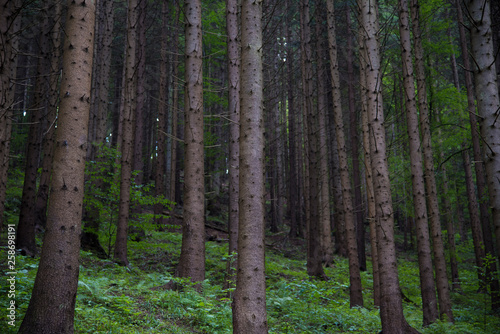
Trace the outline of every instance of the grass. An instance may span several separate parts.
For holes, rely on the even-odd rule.
[[[227,298],[229,291],[223,288],[224,273],[226,267],[227,243],[207,242],[206,253],[206,279],[203,283],[203,292],[199,293],[185,280],[173,277],[179,256],[181,239],[180,234],[168,232],[148,232],[143,241],[129,243],[130,267],[121,267],[109,260],[99,259],[90,253],[81,251],[79,282],[75,313],[75,333],[231,333],[231,300]],[[312,280],[306,275],[305,253],[268,250],[266,257],[267,299],[269,333],[378,333],[381,328],[378,309],[372,303],[372,278],[369,270],[362,273],[365,307],[349,308],[348,269],[347,260],[337,256],[335,268],[325,268],[329,281]],[[461,263],[462,292],[452,294],[456,323],[450,324],[442,321],[422,329],[422,314],[420,306],[405,304],[404,309],[407,320],[422,333],[499,333],[500,317],[491,313],[488,295],[477,293],[477,273],[471,262],[470,245],[462,244],[459,248]],[[16,288],[17,319],[15,327],[3,326],[8,328],[7,333],[16,333],[28,304],[39,260],[17,255],[16,260],[17,275]],[[421,304],[418,275],[418,267],[414,253],[404,253],[400,255],[399,271],[402,290],[417,305]],[[6,280],[2,279],[0,287],[0,317],[6,323],[8,301]],[[1,276],[6,277],[6,250],[4,246],[1,250]],[[163,287],[170,281],[176,282],[182,289],[170,290]]]

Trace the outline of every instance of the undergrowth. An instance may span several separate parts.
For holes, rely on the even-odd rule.
[[[227,243],[206,242],[207,272],[201,294],[186,280],[174,277],[181,241],[181,234],[168,232],[148,232],[142,241],[129,243],[130,267],[118,266],[110,260],[98,258],[88,252],[81,252],[79,281],[75,313],[75,333],[232,333],[230,290],[224,290],[223,285],[227,254]],[[349,308],[348,264],[346,259],[336,257],[335,268],[325,268],[329,281],[312,280],[307,276],[305,259],[298,256],[287,258],[277,251],[268,251],[266,256],[267,302],[269,333],[378,333],[381,328],[378,308],[374,307],[372,300],[372,278],[369,270],[362,273],[365,307]],[[456,324],[439,322],[423,329],[418,276],[418,266],[413,254],[405,253],[400,256],[399,271],[402,291],[416,304],[405,303],[405,315],[410,324],[423,333],[498,333],[500,318],[490,312],[488,295],[477,293],[477,271],[469,260],[470,254],[464,252],[471,249],[465,245],[461,248],[461,266],[462,292],[452,294]],[[7,286],[4,278],[0,288],[0,315],[5,333],[16,333],[27,308],[39,260],[18,255],[16,259],[17,276],[16,289],[17,318],[15,327],[5,326],[7,313]],[[6,277],[5,257],[6,249],[1,250],[1,263],[2,277]],[[180,288],[175,290],[165,288],[173,281]]]

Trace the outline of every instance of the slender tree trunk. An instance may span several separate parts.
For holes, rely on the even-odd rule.
[[[260,334],[267,333],[267,321],[265,288],[264,219],[265,214],[264,197],[264,142],[263,93],[262,50],[262,1],[248,0],[242,0],[241,7],[241,63],[246,65],[241,68],[240,79],[241,104],[240,143],[240,177],[239,188],[240,192],[239,213],[238,262],[237,281],[233,305],[233,332],[237,334]]]
[[[290,221],[290,230],[289,235],[291,238],[295,238],[299,236],[300,208],[300,194],[296,148],[296,112],[295,105],[293,64],[294,62],[294,55],[292,47],[292,43],[287,43],[286,49],[287,61],[287,76],[288,82],[287,86],[288,108],[288,127],[289,161],[289,197]],[[291,27],[287,24],[286,31],[286,40],[290,41],[292,37]],[[291,13],[292,5],[289,0],[286,0],[287,13]]]
[[[169,11],[169,6],[167,2],[162,2],[162,39],[161,44],[160,77],[158,111],[158,117],[156,129],[157,133],[156,155],[155,190],[155,196],[165,195],[165,182],[166,142],[166,132],[167,114],[169,98],[169,94],[168,90],[169,86],[168,69],[169,58],[167,54],[168,42],[168,23],[170,18]],[[164,209],[163,205],[158,203],[154,205],[155,223],[160,227],[164,221],[162,214]]]
[[[366,255],[365,238],[364,215],[364,211],[362,203],[361,186],[359,159],[358,118],[355,104],[354,87],[353,51],[352,39],[351,22],[350,6],[346,6],[347,38],[347,56],[348,80],[348,89],[350,136],[351,148],[352,166],[352,170],[354,193],[354,212],[356,219],[356,223],[357,243],[359,263],[361,271],[366,271]]]
[[[480,289],[482,292],[486,292],[486,278],[484,274],[484,261],[485,253],[479,215],[478,205],[475,194],[475,190],[469,154],[463,143],[462,148],[463,165],[465,173],[466,190],[467,194],[470,218],[470,222],[472,235],[477,269],[480,282]]]
[[[145,74],[146,68],[146,24],[145,20],[146,16],[146,0],[139,0],[138,8],[137,31],[137,36],[136,59],[137,65],[136,74],[137,86],[135,114],[134,148],[133,169],[137,174],[135,177],[135,182],[138,186],[144,183],[144,160],[145,162],[144,138],[145,120],[146,116],[145,107],[146,101],[145,82],[146,78]]]
[[[181,161],[181,154],[177,153],[182,151],[178,144],[178,141],[174,138],[181,138],[178,129],[179,99],[179,88],[178,82],[179,66],[180,68],[178,53],[179,55],[179,34],[173,31],[173,47],[174,51],[173,60],[173,66],[172,85],[173,89],[172,97],[171,120],[171,132],[172,138],[171,153],[169,183],[169,199],[178,203],[177,199],[181,194],[177,191],[180,186],[178,175],[178,167],[177,160]],[[180,28],[180,2],[176,0],[175,3],[176,10],[175,11],[176,18],[175,19],[175,27]]]
[[[493,48],[491,32],[490,0],[469,0],[467,4],[471,22],[470,34],[471,42],[471,54],[474,60],[474,74],[478,113],[480,117],[480,124],[481,134],[485,144],[485,162],[486,178],[488,182],[489,201],[493,219],[495,226],[495,230],[497,249],[500,249],[500,184],[498,181],[500,178],[500,139],[500,106],[496,76],[495,58],[497,53]]]
[[[308,172],[308,191],[305,195],[309,198],[307,212],[309,213],[307,222],[308,224],[308,232],[307,271],[309,275],[321,278],[325,278],[326,276],[323,270],[322,263],[320,225],[320,203],[319,180],[319,141],[317,137],[317,132],[319,125],[317,115],[313,107],[313,82],[311,41],[309,9],[309,4],[307,0],[301,1],[301,43],[302,53],[301,57],[302,69],[304,100],[304,113],[305,119],[304,126],[306,129],[307,137],[308,159],[306,171]]]
[[[377,228],[376,224],[377,220],[376,213],[376,207],[372,172],[372,168],[370,146],[370,136],[368,120],[367,100],[366,81],[366,75],[363,69],[366,68],[366,50],[362,41],[359,43],[360,49],[360,88],[362,108],[361,120],[362,128],[363,151],[364,161],[366,192],[367,208],[368,213],[367,218],[369,223],[370,233],[370,246],[372,262],[373,280],[373,293],[374,305],[380,306],[380,291],[379,266],[376,232]]]
[[[59,115],[53,166],[53,173],[47,219],[47,224],[40,261],[30,302],[18,333],[73,333],[74,313],[78,283],[81,222],[84,190],[84,174],[90,100],[92,63],[95,16],[95,2],[74,1],[69,3],[65,29],[66,36],[64,46]]]
[[[238,5],[237,0],[226,0],[226,27],[228,36],[227,41],[228,63],[228,110],[231,123],[229,126],[230,135],[229,142],[229,217],[228,227],[229,231],[229,243],[228,254],[235,254],[234,258],[231,257],[228,263],[228,286],[234,287],[236,274],[237,263],[238,239],[239,217],[238,203],[239,201],[239,149],[240,131],[239,127],[240,117],[240,99],[239,95],[240,89],[240,45],[238,37]]]
[[[184,184],[183,229],[182,246],[178,269],[179,277],[189,277],[194,282],[202,282],[205,277],[205,243],[204,206],[205,198],[204,175],[203,108],[202,43],[201,18],[201,0],[187,0],[185,4],[185,34],[186,38],[185,49],[186,58],[185,65],[185,97],[184,101],[185,111],[184,150],[185,154],[184,167]]]
[[[425,185],[427,197],[427,203],[431,234],[432,238],[435,272],[439,306],[439,312],[442,319],[446,315],[448,322],[454,322],[446,266],[446,262],[441,228],[437,189],[434,170],[434,163],[433,152],[431,144],[430,120],[427,102],[427,92],[425,78],[425,68],[419,21],[419,6],[417,0],[411,0],[412,10],[412,27],[414,42],[415,68],[418,92],[418,99],[421,131],[423,154],[424,154],[425,178]]]
[[[351,307],[363,305],[363,301],[361,281],[356,234],[356,229],[353,204],[352,201],[352,190],[350,181],[344,130],[343,117],[341,102],[340,82],[338,66],[334,11],[333,0],[327,1],[328,11],[328,33],[330,60],[330,69],[332,80],[333,110],[337,143],[338,147],[340,176],[342,189],[343,209],[349,261],[350,287],[350,303]]]
[[[122,154],[121,159],[120,197],[116,238],[114,256],[115,261],[122,265],[128,265],[127,246],[128,228],[130,213],[130,193],[134,152],[134,138],[136,103],[137,82],[136,69],[137,65],[136,60],[137,36],[139,4],[137,0],[128,0],[127,20],[127,36],[125,60],[125,80],[123,90],[124,102],[123,107],[121,145],[121,150]]]
[[[423,310],[423,325],[427,326],[434,322],[438,319],[438,308],[433,273],[432,259],[428,223],[425,186],[420,138],[419,134],[417,104],[415,91],[409,20],[408,5],[406,0],[399,0],[399,6],[400,38],[401,42],[403,78],[404,82],[407,120],[407,127],[409,142],[411,169],[412,190],[414,207],[414,212],[416,223],[417,245],[421,291]]]
[[[398,277],[397,264],[394,236],[394,222],[392,200],[386,152],[386,147],[383,106],[381,86],[380,49],[377,35],[379,31],[378,16],[378,9],[373,1],[366,0],[359,0],[358,4],[361,12],[360,16],[361,20],[360,24],[365,34],[363,43],[366,50],[366,76],[368,120],[370,125],[370,147],[375,197],[377,212],[377,241],[379,261],[380,297],[380,313],[382,324],[382,328],[385,333],[418,333],[407,322],[404,316]]]
[[[325,266],[332,266],[334,262],[333,253],[334,255],[331,233],[330,203],[329,186],[328,154],[326,113],[328,108],[327,81],[327,70],[324,61],[326,53],[325,45],[319,23],[316,23],[316,28],[317,44],[316,48],[317,60],[317,82],[318,96],[317,103],[318,115],[319,157],[319,170],[320,212],[321,243],[322,249],[322,261]]]

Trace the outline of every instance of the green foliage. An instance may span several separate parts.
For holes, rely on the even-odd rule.
[[[86,178],[84,204],[87,211],[92,213],[92,219],[98,219],[100,230],[95,232],[99,233],[100,238],[107,249],[108,254],[111,254],[116,230],[116,225],[118,218],[118,213],[120,194],[120,177],[121,167],[119,163],[120,153],[115,149],[102,144],[98,148],[98,152],[95,160],[87,162],[86,171]],[[168,200],[163,196],[153,196],[154,184],[138,185],[132,179],[132,184],[130,192],[131,198],[131,208],[135,207],[148,208],[156,204],[161,204],[170,211],[172,202]],[[147,231],[155,229],[154,221],[155,215],[147,211],[131,215],[131,220],[128,225],[137,230]],[[137,175],[137,171],[133,171],[133,176]],[[83,228],[88,228],[85,224]],[[133,237],[133,232],[129,236]]]
[[[80,270],[75,315],[75,333],[232,333],[231,300],[227,297],[230,291],[223,288],[224,273],[228,257],[226,244],[207,242],[206,252],[207,274],[200,294],[188,279],[173,277],[180,252],[181,234],[150,231],[143,241],[130,243],[129,251],[130,267],[120,266],[109,260],[98,259],[89,252],[80,252]],[[266,257],[267,305],[269,333],[378,333],[380,329],[379,311],[372,303],[372,279],[370,271],[361,273],[366,307],[349,308],[348,260],[336,257],[335,268],[325,268],[329,281],[310,279],[306,273],[306,264],[303,255],[288,259],[278,252],[268,251]],[[460,264],[460,274],[463,292],[452,294],[456,323],[438,322],[422,329],[422,316],[417,263],[415,253],[401,253],[399,261],[399,274],[402,291],[414,304],[404,303],[404,310],[407,321],[424,334],[476,333],[481,334],[496,333],[500,325],[500,319],[492,314],[489,308],[487,294],[477,294],[477,270],[467,262],[473,257],[469,242],[457,246],[457,252],[463,260]],[[17,291],[18,317],[15,327],[9,333],[16,333],[29,302],[30,292],[34,282],[38,260],[27,257],[17,256],[18,274],[16,284]],[[5,319],[7,300],[0,298],[0,316]],[[2,283],[0,293],[5,296],[8,288]],[[178,289],[173,290],[167,286],[174,282]],[[5,275],[3,267],[0,274]],[[2,250],[1,256],[7,253]]]

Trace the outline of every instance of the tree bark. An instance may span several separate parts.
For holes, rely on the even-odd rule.
[[[238,263],[236,289],[233,304],[233,332],[237,334],[258,334],[267,333],[267,319],[266,306],[264,230],[265,226],[264,218],[265,214],[264,197],[264,142],[263,93],[262,50],[262,1],[254,0],[241,0],[241,62],[240,85],[241,102],[240,109],[240,174],[239,187],[240,193],[239,208]]]
[[[95,2],[74,1],[69,3],[65,29],[66,37],[64,45],[59,114],[53,168],[53,173],[47,219],[47,224],[40,261],[30,302],[18,333],[73,333],[74,312],[78,282],[81,223],[84,190],[84,174],[90,100],[92,63],[95,15]]]
[[[186,38],[185,49],[185,96],[184,103],[185,109],[184,146],[185,158],[184,162],[183,229],[182,246],[178,269],[179,277],[189,277],[194,282],[202,282],[205,277],[205,236],[204,207],[205,197],[204,174],[204,143],[203,100],[202,51],[201,0],[187,0],[185,4],[185,34]]]
[[[417,103],[415,91],[409,21],[408,5],[406,0],[399,0],[399,26],[401,45],[401,54],[406,107],[407,125],[409,147],[410,153],[412,189],[417,240],[417,246],[423,313],[423,325],[427,326],[434,322],[438,319],[438,308],[434,280],[428,222],[425,185],[423,167],[420,137],[419,135]]]
[[[470,32],[471,44],[471,54],[474,60],[475,65],[473,69],[474,73],[475,89],[477,101],[477,108],[480,119],[480,123],[481,134],[485,144],[485,162],[486,178],[488,183],[489,201],[495,229],[497,248],[500,249],[500,184],[498,181],[500,177],[500,136],[500,106],[496,76],[495,58],[496,52],[493,48],[491,32],[490,0],[469,0],[467,4],[471,22]]]
[[[333,254],[334,254],[331,232],[330,197],[329,192],[328,148],[327,137],[327,128],[326,115],[328,107],[327,80],[327,70],[325,64],[325,45],[322,32],[319,23],[316,23],[316,29],[317,43],[316,47],[317,69],[317,86],[318,96],[317,100],[318,120],[318,130],[317,132],[319,148],[319,180],[320,202],[320,221],[321,235],[322,261],[325,266],[333,266],[334,262]]]
[[[419,333],[407,323],[404,316],[398,277],[397,264],[394,236],[394,222],[391,192],[386,153],[386,147],[383,106],[381,86],[380,49],[378,38],[379,27],[378,20],[378,9],[375,2],[368,0],[359,0],[358,3],[360,11],[361,25],[364,31],[364,46],[366,50],[366,76],[368,120],[370,125],[370,147],[375,198],[377,210],[377,241],[379,261],[380,295],[380,313],[383,331],[387,333]]]
[[[434,163],[433,152],[431,144],[430,120],[427,102],[427,91],[425,79],[425,68],[419,21],[419,5],[417,0],[411,0],[412,27],[414,42],[415,66],[418,94],[418,98],[420,122],[425,171],[424,174],[427,199],[428,214],[430,223],[430,229],[432,238],[436,285],[437,289],[440,315],[442,319],[454,323],[449,287],[441,228],[437,189],[434,170]],[[444,319],[445,315],[448,319]]]
[[[351,150],[354,199],[354,212],[356,219],[356,226],[358,255],[360,268],[361,271],[367,271],[366,260],[365,234],[364,217],[364,211],[361,192],[361,183],[359,161],[359,147],[358,124],[358,118],[355,101],[353,58],[353,47],[351,25],[351,15],[350,6],[346,6],[347,38],[347,58],[348,84],[349,117]]]
[[[122,154],[121,159],[120,196],[114,258],[120,265],[128,265],[127,247],[128,229],[130,213],[130,193],[134,152],[134,137],[136,105],[137,82],[136,69],[137,65],[136,60],[137,36],[139,4],[137,0],[128,0],[127,19],[127,38],[125,56],[125,77],[123,91],[123,105],[121,145],[121,150]]]
[[[240,45],[238,37],[239,28],[238,15],[238,5],[237,0],[226,0],[226,27],[228,36],[227,41],[228,63],[228,109],[230,121],[229,129],[230,133],[229,144],[229,213],[228,218],[229,242],[228,255],[235,254],[228,262],[228,286],[234,287],[236,274],[237,262],[238,241],[239,219],[238,200],[239,202],[239,149],[240,131],[239,127],[240,119],[240,98],[239,94],[240,90]]]
[[[352,198],[352,191],[347,158],[347,152],[346,148],[341,100],[340,82],[338,66],[334,11],[333,0],[327,2],[328,19],[327,17],[330,61],[330,69],[332,80],[332,87],[333,109],[338,152],[342,192],[343,206],[349,263],[350,285],[350,307],[363,306],[363,301],[361,281],[356,233],[356,228]]]

